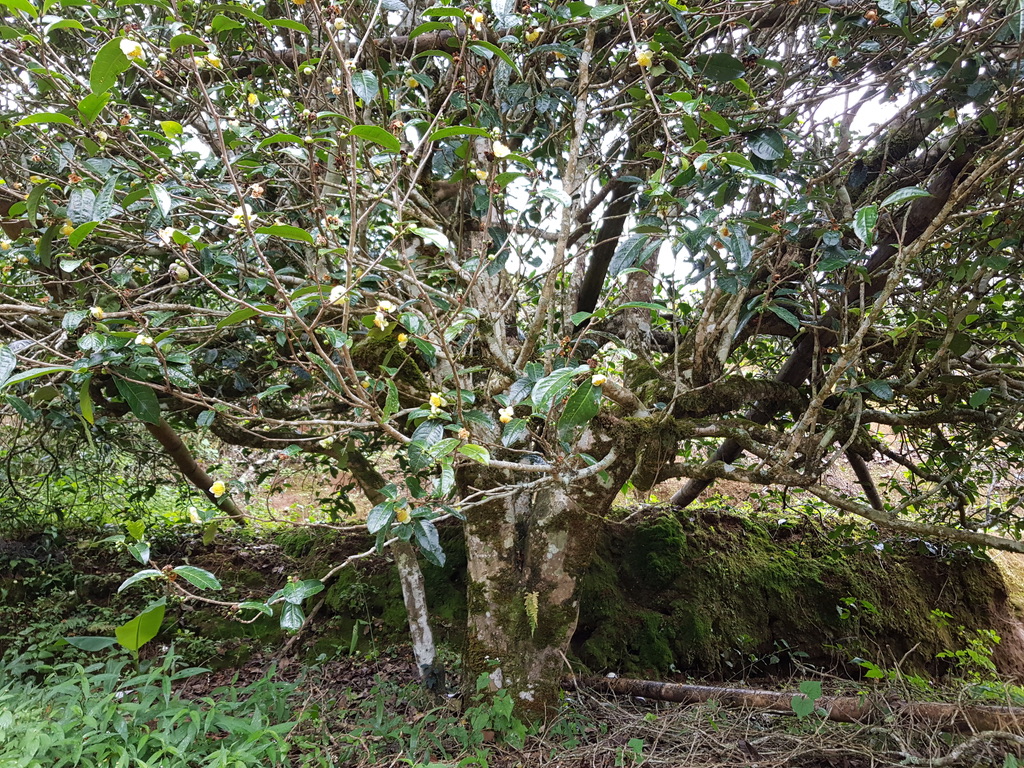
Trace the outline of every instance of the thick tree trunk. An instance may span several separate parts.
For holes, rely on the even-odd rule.
[[[542,718],[553,712],[559,701],[560,679],[564,673],[565,655],[578,618],[577,577],[590,561],[595,537],[588,534],[588,514],[600,510],[582,510],[561,486],[550,485],[534,491],[496,499],[470,512],[465,528],[470,585],[468,589],[468,633],[466,649],[466,684],[471,691],[485,673],[489,691],[508,690],[515,702],[517,715],[522,718]]]

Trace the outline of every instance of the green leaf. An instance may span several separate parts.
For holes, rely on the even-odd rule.
[[[593,7],[590,11],[590,17],[594,19],[601,19],[618,14],[624,9],[624,5],[618,4],[612,4],[610,5],[601,5]]]
[[[0,347],[0,388],[6,383],[17,366],[17,359],[15,354],[8,346],[4,345]]]
[[[107,219],[113,209],[113,199],[121,174],[115,173],[107,179],[100,191],[96,196],[93,204],[92,217],[97,223],[101,223]]]
[[[208,48],[208,43],[201,38],[187,33],[182,33],[176,35],[170,39],[169,45],[171,52],[175,52],[180,48],[184,46],[189,45],[201,48]]]
[[[389,526],[393,520],[395,515],[395,508],[393,502],[386,502],[377,505],[370,510],[367,517],[367,529],[370,534],[375,534]]]
[[[119,643],[128,650],[134,653],[158,634],[165,612],[165,605],[160,603],[144,612],[132,620],[116,628],[115,634]]]
[[[203,569],[194,566],[186,565],[174,567],[174,572],[186,580],[199,589],[220,590],[222,586],[218,579],[211,573]]]
[[[240,323],[260,313],[257,309],[249,307],[244,307],[233,312],[219,322],[216,326],[218,330]]]
[[[458,452],[481,464],[487,465],[490,461],[490,455],[486,448],[475,444],[465,444],[458,447]]]
[[[15,123],[15,126],[22,126],[36,124],[50,123],[75,126],[75,122],[69,117],[61,113],[54,112],[52,113],[38,113],[24,118]]]
[[[577,367],[567,367],[556,370],[539,380],[534,386],[531,396],[535,412],[544,415],[549,411],[555,400],[559,398],[570,385],[574,377],[590,370],[589,366],[582,365]]]
[[[586,379],[569,398],[558,422],[559,434],[564,436],[571,432],[575,429],[590,422],[599,411],[601,395],[600,387],[595,387],[590,379]]]
[[[160,423],[160,409],[158,400],[154,391],[146,385],[120,378],[115,378],[115,384],[118,390],[136,416],[145,423],[156,424]]]
[[[399,398],[396,383],[389,378],[386,382],[387,392],[385,404],[382,414],[382,420],[386,421],[400,409]]]
[[[26,213],[29,223],[34,227],[38,225],[37,220],[37,213],[39,205],[43,196],[50,184],[44,183],[35,186],[26,201]]]
[[[305,619],[305,615],[300,606],[292,603],[285,603],[282,609],[282,613],[280,619],[280,628],[290,631],[296,631],[300,629]]]
[[[287,602],[295,605],[299,605],[306,599],[324,590],[325,586],[319,579],[308,579],[300,581],[289,581],[280,592],[281,597]]]
[[[801,325],[800,319],[790,310],[777,304],[770,304],[767,309],[798,331]]]
[[[254,231],[258,234],[266,234],[284,239],[305,242],[311,245],[315,243],[312,235],[306,231],[297,227],[286,225],[271,225],[259,227]]]
[[[991,396],[992,392],[992,388],[983,388],[972,394],[969,399],[969,403],[971,407],[978,407],[987,403]]]
[[[431,134],[428,138],[429,143],[454,136],[473,136],[490,137],[490,133],[485,129],[477,127],[457,125],[440,129]]]
[[[791,708],[800,720],[813,713],[815,708],[814,700],[804,695],[796,695],[791,700]]]
[[[856,235],[865,245],[869,249],[873,243],[874,235],[874,230],[878,217],[878,207],[875,205],[870,205],[858,209],[855,215],[854,224],[853,228]]]
[[[95,57],[90,73],[90,89],[95,94],[107,92],[116,83],[119,76],[131,66],[130,61],[120,48],[120,43],[124,38],[118,37],[110,41],[100,48]]]
[[[145,532],[145,523],[135,520],[137,521],[128,521],[125,523],[125,527],[131,537],[136,541],[140,541],[143,539]]]
[[[352,88],[356,95],[365,102],[369,102],[373,100],[379,92],[379,84],[376,75],[368,70],[352,73]]]
[[[110,99],[110,94],[106,92],[100,93],[91,93],[87,95],[78,102],[77,107],[80,117],[85,125],[91,125],[97,118]]]
[[[438,567],[443,567],[445,562],[445,554],[441,546],[437,529],[430,520],[416,520],[413,526],[413,533],[417,543],[427,560]]]
[[[95,194],[92,190],[85,187],[75,187],[70,193],[66,211],[67,217],[73,224],[78,225],[93,220],[93,210],[96,198]]]
[[[150,557],[150,544],[140,541],[128,545],[127,549],[132,556],[142,565],[149,563]]]
[[[893,401],[894,393],[891,385],[884,381],[876,380],[865,382],[865,386],[877,399],[888,402]]]
[[[878,207],[883,208],[910,200],[923,197],[929,197],[932,195],[928,191],[918,187],[905,187],[894,192],[886,197]]]
[[[350,135],[356,136],[379,145],[392,152],[399,152],[401,148],[399,140],[386,130],[377,126],[363,125],[357,125],[350,128]]]
[[[222,14],[218,14],[211,20],[210,25],[214,31],[218,33],[235,29],[244,29],[246,25],[228,18]]]
[[[168,191],[162,184],[152,183],[149,187],[151,197],[163,216],[167,217],[173,209],[173,201]]]
[[[162,130],[169,140],[183,133],[184,129],[182,125],[178,122],[170,120],[165,121],[160,121],[159,124]]]
[[[759,158],[769,161],[781,159],[785,154],[785,145],[782,135],[774,129],[762,129],[754,131],[747,135],[748,144],[752,153]]]
[[[264,602],[252,601],[244,601],[238,605],[238,611],[249,610],[253,610],[268,616],[273,615],[273,609]]]
[[[0,5],[2,5],[17,11],[21,11],[34,18],[38,17],[39,11],[27,0],[0,0]]]
[[[454,30],[453,26],[450,22],[428,21],[421,24],[414,28],[410,34],[410,40],[414,39],[419,36],[425,33],[440,30]]]
[[[52,373],[72,371],[73,369],[67,366],[46,366],[48,367],[35,368],[10,377],[5,381],[0,384],[0,388],[5,388]]]
[[[306,25],[294,20],[285,18],[269,19],[268,22],[269,24],[276,27],[284,28],[300,32],[306,35],[312,35],[310,30]]]
[[[93,230],[101,223],[97,221],[88,221],[78,226],[68,237],[69,245],[73,248],[78,247]],[[78,260],[79,265],[85,260]]]
[[[507,447],[511,447],[517,444],[526,438],[528,431],[526,419],[516,418],[507,423],[504,427],[501,439],[503,446]]]
[[[94,424],[94,411],[93,404],[89,388],[91,381],[92,375],[90,374],[85,377],[79,391],[79,403],[81,412],[84,419],[90,424]]]
[[[271,144],[280,143],[291,143],[301,145],[304,143],[302,138],[294,134],[282,133],[277,133],[263,140],[257,145],[256,149],[260,150]]]
[[[469,49],[475,53],[489,59],[496,56],[507,64],[518,74],[519,70],[517,65],[508,55],[508,54],[497,46],[485,40],[478,40],[469,44]]]
[[[721,82],[727,82],[742,77],[745,73],[745,69],[741,61],[726,53],[715,53],[698,55],[695,60],[695,70],[701,73],[707,78]]]
[[[117,591],[119,593],[136,583],[147,580],[159,577],[163,574],[159,569],[145,569],[138,572],[127,578],[120,586]]]
[[[90,652],[94,652],[107,649],[117,644],[117,638],[96,636],[90,637],[85,636],[81,637],[67,637],[63,638],[66,642],[74,647]]]

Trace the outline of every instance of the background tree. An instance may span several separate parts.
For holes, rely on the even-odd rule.
[[[466,674],[510,691],[524,713],[552,705],[577,613],[576,583],[592,552],[596,525],[624,486],[645,492],[666,478],[688,478],[673,501],[685,506],[716,478],[796,488],[895,532],[1020,551],[1018,479],[1021,446],[1020,159],[1024,150],[1020,78],[1020,2],[774,2],[493,4],[244,2],[5,0],[0,38],[4,223],[0,371],[7,420],[92,440],[136,418],[213,504],[241,520],[228,479],[209,477],[188,452],[189,433],[206,429],[227,443],[347,467],[376,504],[367,522],[382,543],[393,535],[438,562],[437,517],[464,518],[470,583]],[[824,472],[840,461],[853,467],[864,493],[856,499],[822,483]],[[878,488],[866,462],[881,454],[907,471]]]

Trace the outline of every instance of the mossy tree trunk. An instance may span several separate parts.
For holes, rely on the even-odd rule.
[[[629,461],[616,472],[589,477],[584,482],[550,484],[516,490],[508,495],[496,494],[489,502],[468,512],[465,527],[468,578],[465,684],[472,693],[482,674],[486,674],[490,693],[505,689],[513,697],[518,717],[525,719],[542,719],[553,714],[558,705],[568,650],[579,616],[579,581],[594,555],[603,519],[631,468]],[[474,473],[462,479],[477,488],[485,487],[485,473]]]

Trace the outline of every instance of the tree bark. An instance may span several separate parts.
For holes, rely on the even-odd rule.
[[[207,496],[209,500],[228,515],[240,526],[245,526],[245,516],[231,498],[225,494],[218,498],[210,490],[215,481],[198,463],[182,440],[163,418],[156,424],[144,423],[145,427],[161,445],[187,480]]]
[[[566,651],[578,620],[577,578],[589,562],[596,537],[586,535],[586,515],[562,487],[552,484],[539,490],[496,499],[470,512],[465,527],[470,585],[468,589],[468,633],[466,649],[466,684],[471,689],[485,675],[490,693],[506,689],[514,699],[518,716],[525,718],[542,718],[557,706]]]
[[[392,543],[390,549],[395,559],[406,610],[414,657],[420,677],[425,682],[436,680],[435,664],[436,649],[430,624],[424,581],[418,560],[416,549],[411,543],[399,540]],[[348,467],[370,502],[376,505],[386,500],[379,490],[385,485],[385,480],[367,458],[355,450],[348,453]]]

